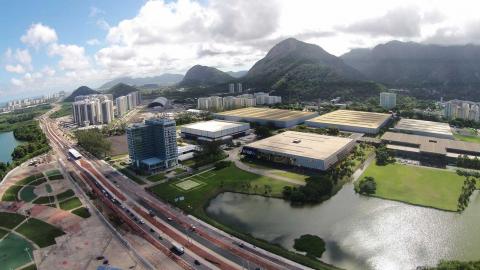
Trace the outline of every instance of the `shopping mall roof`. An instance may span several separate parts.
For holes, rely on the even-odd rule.
[[[404,118],[399,121],[393,130],[396,131],[415,134],[420,135],[424,135],[433,137],[448,138],[452,138],[453,140],[453,135],[450,127],[448,123],[435,122],[413,119],[406,119]]]
[[[286,131],[277,135],[258,141],[248,144],[247,147],[274,152],[323,160],[326,159],[342,150],[354,141],[348,138],[329,136],[311,133],[307,133],[290,131]]]
[[[336,126],[338,125],[342,126],[346,126],[366,128],[372,128],[376,129],[381,127],[383,125],[391,118],[390,114],[370,112],[359,111],[345,110],[337,110],[332,112],[316,117],[312,119],[308,120],[308,123],[320,123],[328,125]]]
[[[287,121],[292,120],[298,118],[309,116],[313,117],[318,114],[315,112],[309,112],[289,110],[279,109],[264,108],[254,107],[249,107],[233,110],[217,113],[217,115],[222,116],[231,116],[247,118],[277,121]]]

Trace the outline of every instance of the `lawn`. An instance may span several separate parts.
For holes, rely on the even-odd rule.
[[[40,197],[33,201],[33,204],[43,204],[50,203],[55,201],[55,197],[53,196],[43,196],[45,197]]]
[[[18,192],[22,189],[23,186],[19,185],[12,185],[6,190],[2,197],[2,201],[16,201],[18,200],[17,196]]]
[[[147,184],[143,181],[143,180],[136,176],[134,172],[132,172],[127,168],[121,166],[115,165],[113,165],[116,169],[133,181],[138,184],[141,185]]]
[[[152,175],[147,177],[146,179],[151,182],[156,182],[161,181],[165,179],[165,174],[163,173],[157,173],[159,174]]]
[[[54,175],[48,176],[48,179],[52,181],[55,180],[59,180],[64,179],[63,176],[64,175],[58,174],[56,175]]]
[[[91,216],[91,215],[88,209],[84,207],[82,207],[72,211],[72,213],[79,216],[83,218],[87,218]]]
[[[18,185],[27,185],[39,178],[43,177],[43,175],[31,175],[21,180],[16,183]]]
[[[74,197],[75,198],[71,198],[59,203],[61,209],[66,210],[70,210],[78,207],[82,205],[81,201],[78,198]]]
[[[376,193],[372,196],[404,202],[422,206],[426,206],[449,211],[457,211],[457,203],[463,185],[464,177],[459,176],[454,172],[444,170],[404,165],[396,163],[383,166],[378,166],[373,162],[367,169],[361,177],[369,176],[374,177],[377,184]]]
[[[470,136],[458,134],[454,134],[455,139],[458,140],[468,142],[479,143],[480,145],[480,137],[476,136]]]
[[[21,191],[19,195],[20,199],[26,202],[30,202],[34,200],[37,196],[34,192],[35,186],[25,186]]]
[[[172,182],[161,183],[149,189],[163,200],[168,201],[188,212],[194,212],[200,215],[204,215],[203,208],[206,203],[212,198],[223,191],[229,191],[280,197],[284,186],[292,184],[244,171],[232,165],[228,167],[218,170],[210,170],[197,175]],[[177,185],[180,183],[185,182],[185,180],[192,180],[202,185],[186,190],[184,190]],[[176,197],[184,196],[184,201],[174,202]],[[265,186],[271,186],[271,193],[265,193]]]
[[[280,176],[288,178],[299,181],[305,181],[314,174],[308,172],[304,172],[300,173],[300,172],[293,171],[293,169],[285,167],[286,168],[279,169],[277,169],[283,165],[276,164],[269,162],[261,160],[257,160],[245,159],[241,161],[250,167],[255,168],[269,170],[274,174]]]
[[[75,195],[74,191],[70,189],[68,190],[67,190],[61,193],[56,195],[58,201],[61,201],[71,197]]]
[[[25,218],[25,216],[19,214],[6,212],[0,212],[0,227],[9,228],[7,229],[12,229],[22,222]]]
[[[33,253],[34,247],[25,239],[15,234],[9,233],[0,243],[0,269],[16,269],[21,267],[31,262],[31,258],[33,258]],[[25,249],[28,249],[28,254],[27,252]]]
[[[61,172],[59,170],[55,169],[53,170],[51,170],[45,173],[47,176],[47,177],[51,178],[49,177],[56,175],[61,175]]]
[[[41,248],[55,244],[55,238],[64,234],[63,231],[51,225],[40,220],[31,218],[26,222],[21,225],[16,231],[17,232],[36,243]]]

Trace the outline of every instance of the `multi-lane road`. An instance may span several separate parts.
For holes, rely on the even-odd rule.
[[[59,159],[63,159],[69,168],[81,176],[83,180],[102,201],[136,232],[163,253],[167,255],[182,268],[187,269],[307,269],[304,266],[243,242],[205,224],[164,203],[153,196],[144,189],[120,173],[106,162],[99,160],[84,151],[81,160],[67,162],[68,156],[67,152],[69,148],[75,148],[55,122],[46,115],[40,118],[42,128],[51,142],[52,147]],[[172,253],[172,242],[177,242],[185,247],[185,254]]]

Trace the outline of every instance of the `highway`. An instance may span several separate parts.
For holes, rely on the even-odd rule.
[[[191,218],[184,213],[159,200],[105,162],[94,157],[88,153],[83,152],[77,148],[83,155],[81,160],[66,162],[71,164],[70,169],[76,171],[105,204],[110,208],[125,222],[160,251],[166,254],[180,266],[185,269],[309,269],[301,265],[250,245],[204,225]],[[58,127],[54,120],[50,119],[47,114],[40,118],[42,128],[49,139],[56,154],[62,159],[67,159],[67,152],[69,148],[75,148],[64,136],[62,131]],[[171,252],[172,240],[181,244],[185,247],[185,254],[179,255]]]

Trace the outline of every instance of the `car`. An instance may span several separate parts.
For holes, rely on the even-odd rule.
[[[197,260],[195,258],[194,263],[196,265],[201,265],[201,263]]]
[[[145,224],[144,220],[142,219],[140,219],[139,223],[140,221],[140,224]]]
[[[168,221],[172,221],[174,220],[170,217],[168,217],[167,219]]]

